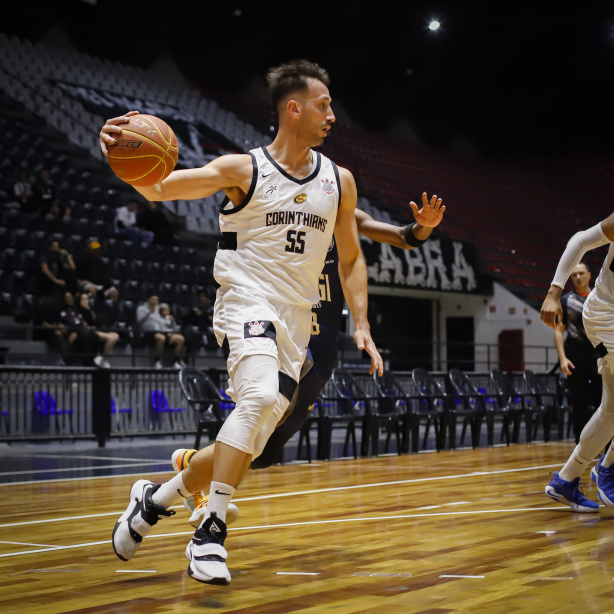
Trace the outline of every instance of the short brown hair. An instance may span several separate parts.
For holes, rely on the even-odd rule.
[[[318,79],[328,87],[330,82],[330,79],[327,71],[318,65],[305,59],[297,59],[272,68],[267,72],[266,79],[272,103],[276,109],[283,98],[292,93],[309,89],[308,78]]]

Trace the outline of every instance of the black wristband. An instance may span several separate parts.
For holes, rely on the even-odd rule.
[[[420,240],[416,238],[412,231],[412,230],[416,223],[406,226],[404,232],[404,237],[407,244],[412,247],[419,247],[423,245],[428,239]]]

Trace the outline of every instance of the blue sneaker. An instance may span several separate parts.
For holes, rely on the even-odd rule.
[[[579,477],[570,482],[564,480],[559,477],[559,472],[555,472],[554,476],[545,490],[546,494],[557,502],[567,504],[576,512],[598,512],[599,508],[599,504],[586,498],[583,494],[580,488],[580,479]],[[612,486],[612,500],[614,501],[614,480]]]
[[[596,469],[597,477],[596,483],[598,491],[599,498],[607,507],[614,508],[614,464],[606,468],[601,465],[602,458],[598,464]]]
[[[606,455],[601,455],[597,464],[597,465],[592,468],[590,473],[592,482],[597,486],[598,484],[598,478],[599,472],[601,468],[602,462],[605,456]]]

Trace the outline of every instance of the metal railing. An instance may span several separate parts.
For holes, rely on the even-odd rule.
[[[196,414],[189,406],[181,391],[176,369],[104,369],[85,367],[62,367],[0,366],[0,441],[6,442],[46,440],[96,439],[102,447],[110,437],[125,437],[196,433]],[[209,374],[225,388],[225,380],[218,369],[210,369]],[[227,414],[233,406],[230,401],[222,408]]]

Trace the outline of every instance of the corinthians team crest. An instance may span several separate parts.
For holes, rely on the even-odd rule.
[[[330,195],[334,193],[335,189],[334,185],[335,183],[336,182],[330,180],[326,178],[326,179],[321,180],[322,182],[322,188],[325,193]]]
[[[249,326],[248,333],[252,336],[260,336],[264,334],[265,330],[264,326],[264,322],[260,322],[254,321],[256,322],[248,322],[248,328]]]

